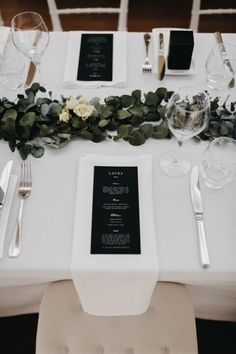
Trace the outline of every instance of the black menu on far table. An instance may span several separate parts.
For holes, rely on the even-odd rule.
[[[109,33],[102,33],[100,34],[95,33],[91,34],[82,34],[81,39],[80,52],[78,70],[77,75],[77,79],[83,81],[112,81],[113,61],[113,34]]]
[[[141,254],[140,237],[139,201],[138,186],[138,168],[134,166],[115,167],[105,166],[94,166],[94,173],[93,195],[92,218],[91,247],[91,254]]]

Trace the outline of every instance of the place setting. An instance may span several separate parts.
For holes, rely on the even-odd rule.
[[[29,163],[22,162],[20,166],[20,175],[19,177],[13,169],[14,165],[13,160],[9,160],[5,165],[0,175],[0,258],[3,258],[7,254],[11,258],[15,258],[20,255],[22,247],[22,232],[22,227],[23,207],[25,199],[30,196],[32,187],[32,181],[31,164]],[[14,229],[10,228],[10,222],[15,224]],[[13,221],[13,216],[15,216],[15,211],[17,211],[16,217]],[[20,203],[18,206],[17,199],[19,199]],[[18,208],[16,208],[14,204],[17,204]],[[11,242],[8,244],[8,239]],[[17,187],[18,189],[16,194]]]

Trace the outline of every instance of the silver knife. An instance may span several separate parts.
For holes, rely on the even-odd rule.
[[[203,268],[208,268],[210,265],[209,256],[207,246],[205,233],[203,219],[203,209],[201,193],[199,187],[199,177],[198,168],[199,167],[195,166],[192,168],[191,175],[191,196],[193,208],[195,215],[197,223],[199,239],[199,246],[200,250],[201,264]]]
[[[229,70],[230,73],[234,74],[234,70],[229,59],[227,55],[223,41],[223,39],[221,34],[218,30],[218,32],[215,32],[215,36],[217,43],[221,45],[221,53],[224,64],[227,70]],[[235,86],[235,82],[234,78],[232,78],[229,83],[228,85],[231,89],[232,88]]]
[[[161,80],[163,79],[165,72],[165,65],[164,48],[164,40],[163,33],[159,33],[159,45],[158,62],[158,79]]]
[[[0,180],[0,208],[1,210],[3,206],[5,201],[7,190],[9,182],[9,180],[12,168],[13,162],[11,159],[5,166],[1,175]]]

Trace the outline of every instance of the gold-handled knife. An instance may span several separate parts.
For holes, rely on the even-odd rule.
[[[36,68],[35,64],[31,61],[30,62],[26,79],[25,83],[28,87],[29,86],[32,84],[35,74],[36,70]],[[33,44],[33,48],[37,48],[36,47],[40,38],[42,34],[41,31],[37,30],[36,30],[36,32]]]
[[[28,86],[30,86],[33,81],[35,75],[36,69],[36,67],[32,61],[31,61],[29,65],[28,71],[25,83]]]
[[[163,79],[165,72],[165,65],[164,48],[164,40],[163,33],[159,33],[159,44],[158,61],[158,79],[161,80]]]
[[[221,45],[221,53],[225,67],[232,73],[234,73],[234,70],[228,57],[226,51],[223,41],[223,39],[221,34],[218,30],[216,33],[215,31],[215,36],[217,43]],[[233,88],[235,85],[235,81],[233,77],[228,84],[229,88]]]

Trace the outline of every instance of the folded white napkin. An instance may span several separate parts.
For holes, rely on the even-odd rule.
[[[6,197],[4,204],[1,210],[0,211],[0,258],[2,258],[4,253],[4,246],[8,222],[9,217],[12,203],[15,189],[17,180],[17,176],[13,175],[11,175],[9,181]]]
[[[1,26],[0,27],[0,58],[3,53],[5,46],[6,43],[9,35],[10,33],[10,29],[9,27]]]
[[[153,44],[154,63],[153,70],[156,75],[158,72],[158,62],[159,42],[159,33],[163,33],[164,43],[164,55],[166,59],[166,65],[167,63],[167,59],[169,46],[169,41],[170,31],[173,30],[177,31],[178,30],[190,30],[192,29],[180,28],[152,28]],[[189,69],[187,70],[176,70],[168,69],[167,65],[165,71],[165,75],[191,75],[195,73],[194,54],[194,49],[193,52],[191,64]]]
[[[74,224],[74,235],[71,268],[73,281],[84,310],[91,314],[104,316],[121,315],[133,315],[143,313],[148,308],[153,290],[158,279],[158,261],[156,243],[156,238],[154,229],[152,191],[152,160],[151,156],[126,157],[124,156],[104,156],[88,155],[81,158],[79,163],[79,167]],[[93,182],[94,166],[137,166],[138,170],[140,232],[141,254],[90,254],[91,238],[92,207],[93,193]]]
[[[63,82],[64,86],[68,88],[85,87],[99,87],[104,86],[125,87],[127,80],[127,32],[108,32],[113,34],[113,77],[112,81],[77,81],[77,73],[79,61],[80,49],[81,37],[82,33],[97,33],[95,32],[86,32],[72,31],[74,32],[69,32],[69,36],[67,54],[64,73]]]

